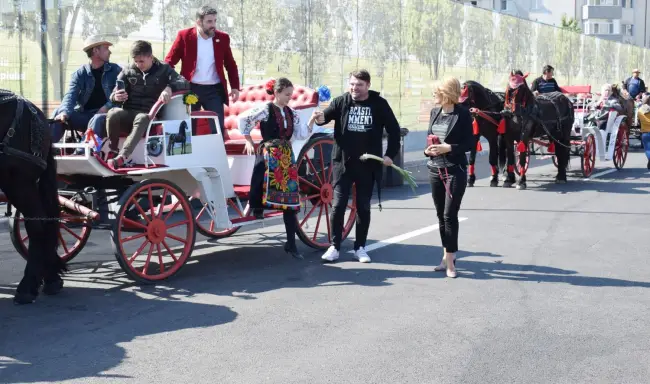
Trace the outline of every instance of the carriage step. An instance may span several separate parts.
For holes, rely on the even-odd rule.
[[[283,211],[278,211],[270,213],[264,215],[264,219],[258,219],[253,216],[249,216],[241,218],[233,219],[231,221],[233,227],[239,227],[256,223],[260,223],[267,219],[271,219],[283,216]]]

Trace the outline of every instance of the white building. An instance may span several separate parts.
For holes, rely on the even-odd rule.
[[[649,4],[650,0],[452,0],[454,1],[500,12],[546,24],[560,26],[563,15],[578,20],[583,33],[605,39],[646,47],[650,47],[650,29],[648,25],[650,13]]]

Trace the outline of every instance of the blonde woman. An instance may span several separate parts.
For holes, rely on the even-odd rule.
[[[437,106],[432,109],[429,122],[427,146],[424,153],[429,159],[427,163],[432,191],[432,195],[437,214],[442,245],[444,249],[444,255],[440,265],[435,268],[436,271],[446,271],[448,277],[454,278],[457,276],[455,266],[455,254],[458,250],[458,234],[459,230],[458,213],[467,184],[467,168],[468,162],[466,154],[475,144],[472,128],[472,117],[468,109],[462,106],[458,102],[461,90],[460,82],[455,78],[450,78],[434,89],[435,102]]]

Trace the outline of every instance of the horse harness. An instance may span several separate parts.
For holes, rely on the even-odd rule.
[[[21,159],[30,162],[43,170],[47,167],[47,163],[43,155],[43,143],[46,127],[38,117],[38,113],[35,107],[21,96],[17,95],[10,91],[0,89],[0,105],[8,103],[15,100],[17,104],[14,118],[10,126],[0,144],[0,155],[3,154]],[[15,141],[16,128],[20,126],[22,122],[22,118],[25,104],[32,115],[30,123],[30,153],[17,149],[13,145]]]

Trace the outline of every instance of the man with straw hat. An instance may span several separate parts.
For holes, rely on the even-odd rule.
[[[640,69],[634,69],[632,72],[632,76],[627,78],[623,82],[623,87],[629,94],[632,99],[636,99],[636,98],[641,96],[643,93],[647,91],[644,81],[639,77],[640,73]]]
[[[68,90],[64,96],[60,105],[54,113],[53,136],[54,143],[60,141],[64,134],[63,123],[67,124],[68,129],[83,133],[90,127],[101,137],[105,137],[106,113],[114,106],[110,99],[110,95],[115,87],[117,77],[121,70],[121,66],[108,62],[112,51],[108,48],[114,44],[98,36],[90,36],[85,40],[83,48],[89,59],[89,63],[83,65],[72,74]]]

